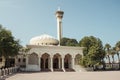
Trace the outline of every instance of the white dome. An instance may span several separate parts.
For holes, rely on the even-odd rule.
[[[50,36],[46,34],[43,35],[34,37],[30,40],[30,45],[58,45],[59,43],[59,41],[51,36]]]

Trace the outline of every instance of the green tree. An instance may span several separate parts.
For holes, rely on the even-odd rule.
[[[93,36],[89,36],[91,37],[86,37],[82,38],[79,42],[79,46],[81,47],[85,47],[85,50],[83,51],[84,57],[82,62],[84,63],[81,63],[85,66],[93,65],[100,64],[101,64],[104,58],[105,54],[103,47],[102,42],[100,39]]]
[[[31,48],[26,47],[22,47],[20,50],[20,53],[24,55],[25,57],[27,54],[27,52],[29,52]]]
[[[61,44],[60,42],[61,46],[77,46],[78,44],[77,40],[75,39],[66,38],[62,38],[61,40]]]
[[[112,57],[113,61],[112,60],[113,65],[115,61],[114,59],[114,55],[116,54],[116,48],[114,47],[111,49],[111,53],[110,53]]]
[[[15,39],[12,35],[11,31],[6,29],[1,26],[0,27],[0,55],[6,57],[4,58],[8,58],[10,56],[14,56],[18,54],[19,50],[21,47],[20,43],[19,45],[19,40],[15,40]]]
[[[110,52],[111,45],[107,43],[105,45],[105,49],[106,55],[108,59],[109,63],[111,63],[110,60],[111,50]]]
[[[61,41],[60,45],[62,46],[66,46],[66,44],[69,39],[69,38],[64,37],[64,38],[61,39]]]
[[[112,57],[112,69],[115,61],[114,57],[116,53],[116,48],[114,46],[111,50],[110,48],[110,54]]]
[[[120,59],[119,55],[120,47],[120,41],[118,41],[115,46],[116,48],[116,53],[118,57],[119,68],[120,70]]]

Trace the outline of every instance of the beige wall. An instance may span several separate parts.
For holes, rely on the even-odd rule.
[[[15,65],[17,66],[26,65],[26,62],[23,62],[23,59],[25,59],[25,56],[23,55],[17,55],[17,57],[15,59]],[[20,62],[19,60],[20,58]]]

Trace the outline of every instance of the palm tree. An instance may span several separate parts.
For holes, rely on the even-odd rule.
[[[114,56],[116,53],[116,48],[114,46],[111,50],[111,55],[113,60],[112,63],[112,69],[114,64],[115,63]]]
[[[114,56],[116,53],[116,48],[114,46],[111,50],[111,55],[113,60],[112,64],[113,63],[115,62],[114,57]]]
[[[117,53],[116,51],[116,53],[118,57],[119,68],[120,70],[120,59],[119,55],[120,47],[120,41],[118,41],[115,46],[116,48]]]
[[[119,54],[120,48],[116,47],[116,52],[118,59],[119,64],[120,62],[120,58]]]
[[[107,58],[108,56],[109,64],[111,63],[110,60],[110,51],[111,45],[107,43],[106,45],[105,43],[105,48]]]

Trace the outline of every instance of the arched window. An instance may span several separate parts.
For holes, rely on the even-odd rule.
[[[57,55],[56,53],[53,57],[53,67],[54,69],[58,69],[62,68],[62,62],[61,55],[57,53]]]
[[[18,60],[19,64],[21,61],[21,59],[19,57]]]
[[[24,57],[23,60],[24,64],[26,61],[26,59]]]
[[[49,63],[50,55],[46,53],[44,53],[41,58],[41,69],[48,69],[49,67]]]
[[[38,65],[38,55],[34,53],[32,53],[31,55],[30,53],[28,60],[28,64],[34,65]]]
[[[64,62],[64,66],[66,69],[69,68],[67,69],[71,68],[71,62],[72,64],[71,59],[72,58],[70,54],[66,54],[68,55],[65,55]]]

